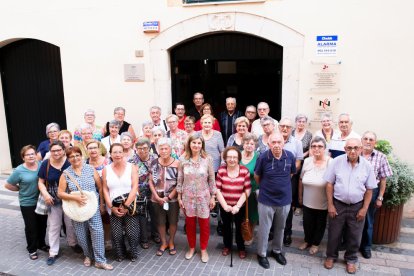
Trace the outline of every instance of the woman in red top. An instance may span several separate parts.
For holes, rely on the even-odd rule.
[[[244,204],[249,195],[251,190],[250,175],[249,170],[244,166],[239,164],[242,158],[241,153],[237,148],[232,146],[233,147],[227,147],[223,152],[223,158],[225,161],[226,165],[221,166],[218,170],[216,179],[217,193],[216,192],[217,198],[220,204],[221,215],[223,222],[223,239],[224,247],[222,251],[222,256],[227,256],[229,253],[232,246],[232,241],[231,224],[234,219],[236,230],[236,241],[240,259],[246,258],[245,244],[241,234],[241,224],[245,216],[245,208]]]
[[[217,131],[221,131],[220,128],[219,122],[218,121],[214,116],[213,110],[210,104],[206,103],[202,105],[200,110],[201,116],[201,117],[206,114],[209,114],[214,117],[212,129]],[[194,131],[198,131],[202,130],[201,123],[201,119],[195,123]]]

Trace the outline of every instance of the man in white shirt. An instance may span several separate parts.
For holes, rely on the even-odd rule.
[[[251,131],[253,133],[258,137],[264,133],[263,129],[260,122],[260,119],[268,115],[270,111],[269,105],[265,102],[259,102],[257,106],[257,110],[259,117],[259,118],[255,120],[252,124]],[[273,120],[275,121],[275,127],[279,126],[278,125],[278,121],[277,120]]]
[[[352,120],[350,115],[346,113],[342,113],[341,115],[340,113],[338,120],[339,132],[335,132],[333,135],[328,149],[330,153],[332,158],[335,158],[340,155],[345,154],[344,148],[345,146],[346,140],[353,138],[360,140],[361,136],[352,130],[353,121]]]

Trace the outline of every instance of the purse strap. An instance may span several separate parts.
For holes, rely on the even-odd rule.
[[[50,159],[46,159],[48,160],[47,163],[48,161],[46,171],[45,186],[47,190],[49,185],[48,180],[48,176],[50,165]]]
[[[245,208],[245,220],[248,220],[248,196],[246,191],[244,191],[245,195],[246,195],[246,199],[245,204],[246,205]]]
[[[80,187],[80,186],[76,180],[77,179],[75,179],[70,175],[72,174],[70,174],[65,171],[63,173],[70,178],[71,181],[75,184],[79,191],[80,191],[81,195],[83,195],[83,191]]]

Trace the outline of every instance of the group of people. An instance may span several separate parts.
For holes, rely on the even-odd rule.
[[[60,230],[64,225],[68,244],[76,251],[85,254],[83,264],[107,270],[113,269],[105,257],[105,249],[112,248],[117,262],[128,258],[133,262],[138,259],[138,246],[148,250],[150,237],[159,245],[155,255],[161,256],[167,251],[170,256],[177,253],[175,241],[180,210],[184,216],[188,247],[185,257],[189,261],[196,253],[196,226],[198,222],[200,233],[200,254],[202,262],[208,262],[209,257],[207,251],[210,232],[210,213],[219,205],[218,218],[223,237],[222,256],[230,254],[233,244],[233,222],[235,226],[235,239],[239,257],[246,258],[246,247],[254,241],[242,239],[242,222],[248,217],[252,232],[258,224],[256,241],[258,264],[269,269],[268,252],[268,241],[272,240],[270,254],[278,263],[285,265],[287,261],[283,253],[283,246],[290,246],[292,242],[292,215],[303,215],[304,240],[299,249],[308,250],[311,255],[317,254],[329,220],[326,268],[331,269],[338,257],[338,251],[342,241],[346,246],[345,258],[347,273],[356,273],[357,251],[370,259],[374,213],[381,206],[387,179],[392,173],[385,156],[374,149],[376,141],[376,134],[368,130],[361,137],[352,130],[352,121],[349,114],[341,114],[338,119],[339,130],[334,130],[331,116],[325,113],[321,119],[321,129],[312,134],[307,128],[308,118],[300,113],[294,120],[284,117],[279,121],[269,116],[270,108],[266,102],[247,106],[244,114],[237,109],[236,98],[226,98],[226,109],[215,119],[211,104],[204,103],[203,93],[196,92],[193,99],[194,106],[187,111],[183,103],[176,103],[173,114],[161,119],[161,108],[155,106],[150,108],[149,120],[143,122],[140,134],[136,134],[131,124],[125,121],[125,108],[117,107],[114,111],[114,118],[102,127],[95,125],[95,112],[89,108],[84,114],[84,121],[73,133],[60,129],[58,124],[52,123],[46,126],[47,139],[36,148],[30,144],[21,149],[23,164],[16,168],[5,184],[9,190],[18,191],[30,260],[37,260],[37,249],[49,252],[47,265],[53,265],[59,253]],[[74,200],[82,207],[88,201],[84,195],[71,194],[78,186],[83,190],[94,192],[99,202],[95,215],[85,222],[71,221],[63,211],[62,200]],[[37,210],[43,201],[47,208],[47,213],[41,213]],[[46,230],[48,234],[48,246],[45,241]],[[130,245],[126,251],[125,241]]]

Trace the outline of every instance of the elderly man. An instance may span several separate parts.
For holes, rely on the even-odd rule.
[[[269,105],[265,102],[260,102],[257,106],[257,110],[259,117],[259,118],[255,120],[252,124],[251,131],[253,133],[258,137],[263,134],[263,129],[260,122],[260,119],[268,115],[270,111]],[[275,125],[277,128],[278,123],[277,120],[273,120],[275,121]]]
[[[202,93],[200,92],[196,92],[193,96],[193,100],[194,106],[189,110],[188,111],[188,116],[192,116],[196,118],[196,121],[200,120],[201,116],[200,111],[201,111],[201,107],[204,103],[204,97]]]
[[[236,119],[242,116],[243,116],[242,112],[238,110],[236,110],[236,98],[232,97],[228,97],[227,99],[226,97],[226,111],[221,112],[220,115],[220,128],[221,130],[224,143],[226,145],[229,138],[234,132],[235,134],[235,128],[234,124]]]
[[[269,149],[259,156],[256,164],[254,177],[260,188],[260,192],[258,198],[259,226],[258,234],[257,255],[259,265],[266,269],[270,267],[267,257],[268,239],[270,230],[273,224],[274,237],[272,244],[271,256],[273,256],[279,264],[285,265],[287,262],[282,252],[283,235],[286,219],[290,209],[291,197],[291,177],[296,171],[296,165],[295,158],[292,153],[284,149],[284,138],[280,133],[270,134],[268,141]]]
[[[118,121],[119,123],[119,134],[121,134],[124,132],[128,132],[132,135],[135,140],[136,136],[136,135],[134,130],[131,124],[125,121],[124,121],[126,109],[122,107],[116,107],[114,110],[114,119]],[[108,136],[110,133],[109,127],[109,123],[108,121],[102,130],[104,137]]]
[[[295,158],[296,168],[299,173],[300,170],[301,162],[304,157],[302,143],[290,134],[292,134],[293,121],[289,118],[285,117],[280,120],[279,125],[279,131],[284,139],[284,149],[291,152]],[[288,215],[285,226],[283,242],[285,246],[290,246],[292,242],[292,237],[291,239],[292,231],[292,223],[293,217],[294,207],[298,207],[298,177],[293,177],[291,182],[292,196],[292,201],[291,208]]]
[[[370,162],[361,156],[361,139],[352,138],[347,140],[344,149],[347,155],[341,155],[331,161],[323,178],[327,183],[326,190],[328,205],[329,225],[328,232],[327,257],[324,263],[325,269],[332,269],[338,257],[338,250],[344,230],[344,236],[346,247],[344,258],[346,262],[346,271],[351,274],[356,273],[356,263],[358,260],[357,254],[360,244],[365,221],[365,217],[371,201],[372,193],[372,189],[377,187],[375,176],[372,168]]]
[[[185,130],[185,122],[184,122],[187,116],[185,114],[185,107],[183,103],[177,103],[175,104],[175,108],[174,110],[175,114],[178,118],[178,128],[182,130]]]
[[[368,131],[363,134],[362,141],[362,156],[369,161],[374,170],[374,173],[378,187],[372,190],[372,198],[366,216],[364,228],[360,247],[360,251],[363,257],[368,259],[371,258],[371,251],[373,228],[376,209],[381,207],[386,186],[386,178],[392,176],[392,171],[390,167],[386,156],[382,153],[374,149],[377,139],[376,133]]]
[[[250,105],[246,107],[245,114],[246,118],[249,120],[249,124],[248,131],[251,132],[252,125],[255,120],[257,115],[256,108],[255,106],[251,105]]]
[[[334,132],[328,149],[330,153],[332,158],[336,158],[336,157],[345,153],[344,148],[346,140],[353,138],[361,139],[360,135],[353,131],[352,128],[353,122],[350,115],[346,113],[341,113],[338,118],[339,132]]]
[[[161,108],[158,106],[152,106],[150,109],[150,114],[151,120],[154,126],[154,130],[156,128],[160,128],[166,131],[168,130],[168,125],[167,127],[166,121],[161,119]]]

